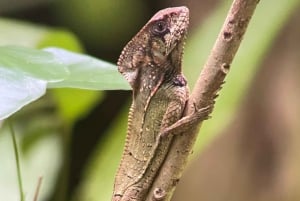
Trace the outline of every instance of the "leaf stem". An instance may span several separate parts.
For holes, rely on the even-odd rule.
[[[9,120],[8,123],[10,131],[12,138],[14,150],[16,162],[17,168],[17,173],[19,189],[20,197],[20,201],[25,201],[24,197],[24,193],[23,189],[22,180],[20,164],[18,150],[15,134],[12,124]]]

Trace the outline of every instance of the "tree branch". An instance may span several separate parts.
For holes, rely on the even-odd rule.
[[[193,103],[194,101],[199,108],[203,108],[214,103],[218,93],[230,68],[230,66],[241,42],[249,22],[259,1],[260,0],[234,0],[223,26],[220,32],[213,48],[191,94],[190,99]],[[183,170],[186,165],[188,157],[191,152],[201,125],[201,122],[197,128],[191,128],[190,131],[175,137],[167,157],[158,174],[147,197],[147,201],[167,201],[171,199],[177,183],[181,177]],[[185,112],[185,116],[194,112],[193,104],[190,103]]]

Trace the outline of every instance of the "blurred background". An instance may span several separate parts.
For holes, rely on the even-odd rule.
[[[241,47],[232,65],[231,70],[221,91],[212,118],[203,125],[188,167],[176,190],[173,200],[206,201],[300,201],[300,103],[300,38],[300,6],[300,0],[279,1],[265,0],[259,3]],[[126,130],[128,110],[131,98],[131,91],[91,91],[79,89],[50,89],[45,96],[24,108],[11,117],[16,131],[21,161],[22,179],[26,200],[33,200],[39,177],[43,177],[39,201],[105,201],[110,200],[114,177],[122,153]],[[222,25],[231,2],[224,0],[173,1],[107,0],[0,0],[0,45],[19,45],[37,48],[56,46],[77,52],[85,53],[115,64],[123,47],[156,11],[166,7],[186,5],[190,10],[190,27],[184,59],[184,71],[192,88]],[[0,200],[11,201],[19,200],[16,165],[12,142],[7,127],[2,125],[0,132]]]

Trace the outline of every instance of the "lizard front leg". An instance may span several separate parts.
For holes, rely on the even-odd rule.
[[[212,105],[207,106],[207,107],[199,109],[195,106],[195,111],[190,115],[184,117],[180,119],[176,122],[170,126],[162,130],[158,136],[159,140],[161,140],[160,138],[166,137],[166,136],[170,135],[174,135],[186,132],[187,131],[192,127],[195,126],[201,121],[208,119],[211,112],[213,108],[213,105]]]

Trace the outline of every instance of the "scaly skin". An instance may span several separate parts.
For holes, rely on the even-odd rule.
[[[152,184],[154,179],[168,152],[174,134],[181,132],[196,121],[207,118],[206,112],[200,111],[189,117],[182,118],[183,111],[188,99],[188,90],[186,81],[182,73],[181,66],[182,60],[183,48],[189,20],[189,10],[185,7],[175,7],[162,10],[155,14],[141,30],[125,47],[118,61],[118,67],[119,71],[129,82],[133,90],[133,101],[129,112],[127,136],[124,150],[120,166],[116,175],[113,194],[112,201],[140,201],[144,200]]]

